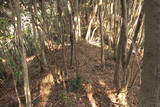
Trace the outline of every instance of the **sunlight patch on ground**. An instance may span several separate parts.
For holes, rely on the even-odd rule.
[[[87,92],[87,96],[92,106],[93,107],[98,107],[94,98],[93,95],[92,85],[89,83],[87,85],[86,83],[84,87],[85,87],[86,94]]]
[[[51,51],[54,51],[55,49],[59,49],[57,50],[62,49],[62,45],[60,44],[53,44],[51,40],[46,40],[45,43],[46,48]],[[70,46],[70,44],[68,43],[64,43],[65,46]]]
[[[93,40],[87,42],[91,45],[93,45],[100,48],[101,47],[101,43]],[[104,49],[108,49],[110,47],[108,45],[104,45]]]
[[[114,103],[116,103],[117,97],[116,99],[115,90],[107,90],[106,93],[110,100]]]
[[[61,81],[63,81],[62,75],[60,69],[59,70],[57,73],[58,75],[57,83],[59,83],[60,85]]]
[[[30,56],[32,57],[27,57],[26,60],[27,62],[31,62],[35,57],[36,56]]]
[[[95,41],[91,40],[93,41],[89,41],[88,43],[95,46],[100,47],[101,47],[101,46],[100,42]]]
[[[106,82],[105,84],[104,80],[99,79],[101,80],[98,81],[100,85],[104,88],[106,87]]]
[[[128,107],[127,104],[128,106],[126,95],[125,91],[124,93],[120,93],[118,96],[119,102],[121,104],[126,106],[124,107]]]
[[[128,106],[127,97],[126,99],[127,95],[126,92],[119,93],[118,96],[115,89],[112,90],[107,90],[106,93],[109,98],[115,107],[128,107]]]
[[[55,83],[54,84],[54,80],[53,77],[51,73],[50,73],[44,77],[41,82],[40,89],[41,100],[40,105],[43,105],[45,107],[46,104],[48,100],[51,93],[51,89]]]
[[[52,74],[54,77],[55,82],[59,84],[61,84],[64,80],[64,73],[63,75],[64,71],[62,71],[62,69],[58,66],[56,64],[51,67],[55,70],[51,72],[54,74]]]

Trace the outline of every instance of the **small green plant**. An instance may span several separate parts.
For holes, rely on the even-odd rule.
[[[67,91],[63,90],[61,92],[60,90],[59,96],[59,100],[60,98],[63,102],[64,100],[65,105],[63,106],[68,107],[73,107],[74,103],[73,101],[68,95]]]
[[[67,100],[68,99],[68,95],[67,91],[63,90],[61,92],[60,90],[59,97],[59,98],[63,100]]]
[[[77,78],[69,81],[69,91],[76,91],[82,88],[82,84],[83,78],[80,76],[77,77]]]
[[[14,76],[16,80],[17,84],[17,85],[21,85],[20,80],[22,76],[22,72],[16,71],[15,73],[14,71]]]

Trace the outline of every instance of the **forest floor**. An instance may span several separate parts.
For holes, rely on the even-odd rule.
[[[61,72],[65,71],[64,63],[63,62],[62,51],[61,47],[57,47],[56,50],[46,52],[47,60],[49,64],[49,69],[46,70],[41,72],[38,60],[35,56],[28,57],[27,59],[29,70],[29,74],[30,86],[32,98],[32,103],[34,107],[114,107],[114,105],[110,98],[113,96],[108,94],[108,91],[114,89],[113,83],[114,69],[115,62],[112,50],[105,50],[105,69],[103,72],[102,69],[100,59],[100,53],[101,51],[99,47],[91,45],[83,41],[76,44],[77,56],[76,61],[77,59],[77,67],[70,67],[70,46],[65,46],[65,58],[66,66],[68,74],[68,79],[64,80],[66,84],[67,90],[68,91],[64,90],[62,83],[63,79]],[[14,87],[12,80],[0,84],[0,107],[18,107],[17,100]],[[131,107],[137,107],[138,100],[137,99],[139,87],[138,80],[135,85],[130,89],[127,95],[128,102]],[[18,90],[22,103],[25,104],[25,100],[23,88],[23,79],[20,85],[18,85]],[[76,85],[76,71],[79,75],[79,81],[78,85]],[[137,68],[136,66],[135,64],[135,68]]]

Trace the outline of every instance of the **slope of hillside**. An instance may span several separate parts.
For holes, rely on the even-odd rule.
[[[73,67],[70,67],[70,46],[65,46],[65,60],[66,68],[65,68],[62,55],[62,49],[60,48],[53,51],[47,51],[46,55],[49,63],[49,67],[43,71],[41,71],[39,66],[38,59],[34,56],[27,58],[29,70],[30,84],[31,91],[32,97],[32,103],[34,107],[113,107],[113,102],[109,98],[107,91],[113,89],[113,82],[114,66],[115,62],[114,59],[113,52],[109,50],[105,50],[105,69],[103,72],[101,68],[100,57],[100,48],[89,44],[83,41],[76,44],[76,54],[77,52],[76,62]],[[13,81],[8,81],[0,87],[0,96],[1,94],[0,101],[0,107],[18,107],[17,103],[18,103],[16,95],[14,90]],[[129,107],[136,107],[137,102],[136,100],[138,87],[133,87],[130,92],[129,96],[129,102],[133,105]],[[21,85],[18,85],[18,89],[22,103],[25,104],[23,88],[23,80],[21,80]],[[76,72],[78,72],[80,81],[78,85],[75,83],[76,79]],[[64,79],[62,74],[67,71],[69,77]],[[66,85],[67,89],[65,91],[63,87],[63,81]]]

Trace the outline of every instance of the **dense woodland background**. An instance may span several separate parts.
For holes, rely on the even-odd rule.
[[[0,0],[0,107],[160,107],[160,38],[160,0]]]

